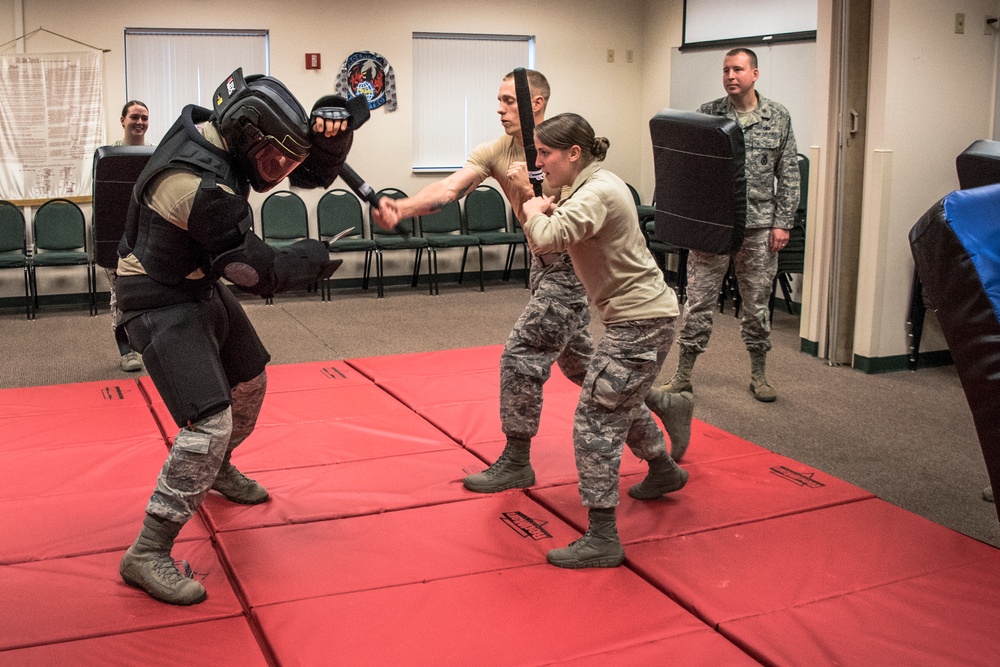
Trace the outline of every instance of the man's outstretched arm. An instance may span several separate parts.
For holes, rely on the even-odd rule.
[[[411,197],[395,200],[387,197],[382,199],[378,209],[372,213],[377,224],[386,229],[394,227],[400,220],[415,216],[428,214],[440,210],[450,202],[457,201],[469,193],[485,180],[476,170],[466,166],[443,179],[429,184]]]

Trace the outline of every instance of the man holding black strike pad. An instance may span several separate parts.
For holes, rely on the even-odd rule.
[[[777,267],[778,252],[787,244],[799,199],[800,183],[796,144],[788,111],[781,105],[758,94],[754,88],[759,75],[756,56],[751,50],[740,48],[727,53],[723,66],[723,84],[728,96],[700,106],[699,113],[731,119],[743,130],[738,153],[745,152],[746,214],[741,244],[739,231],[733,235],[734,248],[720,242],[716,248],[702,248],[672,239],[668,241],[689,248],[687,300],[683,327],[678,339],[680,357],[676,374],[662,389],[672,393],[692,391],[691,373],[697,356],[706,350],[711,333],[713,312],[731,257],[734,264],[744,311],[741,327],[741,336],[750,354],[751,366],[750,392],[760,402],[776,401],[776,393],[765,376],[766,355],[771,348],[768,304]],[[716,189],[711,193],[700,193],[711,200],[730,190],[732,179],[708,186]],[[680,180],[687,176],[664,170],[665,180]],[[660,206],[661,170],[658,164],[658,210]],[[719,225],[707,224],[703,230],[719,229]],[[689,226],[686,220],[675,224]]]

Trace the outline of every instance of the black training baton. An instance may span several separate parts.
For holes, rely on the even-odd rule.
[[[362,200],[366,201],[373,207],[378,208],[379,200],[386,195],[376,193],[370,185],[355,171],[345,162],[341,168],[340,176],[343,180]],[[405,237],[409,237],[409,232],[404,228],[397,224],[394,229],[397,234]]]
[[[534,119],[529,85],[526,70],[522,68],[517,68],[513,71],[517,103],[529,179],[532,185],[535,196],[542,196],[542,182],[544,178],[543,174],[536,164],[537,152],[534,141]]]

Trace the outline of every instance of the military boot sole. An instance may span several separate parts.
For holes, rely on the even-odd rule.
[[[685,470],[678,468],[680,473],[674,481],[670,483],[657,486],[647,485],[645,480],[629,488],[628,491],[629,496],[641,500],[650,500],[662,497],[662,496],[682,489],[688,481],[689,477],[689,473]]]
[[[255,505],[263,503],[269,500],[269,493],[261,484],[247,477],[230,465],[227,472],[221,472],[213,484],[212,489],[219,493],[230,502],[246,505]]]
[[[750,391],[756,400],[767,403],[775,401],[777,397],[773,388],[768,385],[763,385],[758,388],[755,384],[751,383],[749,386]]]
[[[141,576],[142,565],[137,563],[134,568],[128,563],[128,553],[120,563],[120,574],[125,583],[132,587],[141,590],[158,601],[179,606],[189,606],[203,602],[207,597],[207,592],[200,583],[188,580],[195,584],[195,588],[189,587],[195,595],[177,596],[172,596],[162,591],[160,586],[149,584]],[[140,576],[134,576],[133,569],[140,569]]]
[[[245,505],[254,505],[261,504],[269,500],[269,493],[265,490],[262,496],[242,496],[230,495],[214,487],[212,488],[227,500],[234,503]]]
[[[677,394],[683,392],[693,392],[693,386],[691,382],[676,382],[673,380],[659,387],[663,391],[668,393]]]
[[[679,462],[687,450],[690,443],[691,429],[694,407],[693,395],[688,391],[677,392],[677,396],[683,399],[685,405],[671,406],[673,409],[660,416],[669,437],[671,446],[670,453],[675,462]]]
[[[600,568],[611,568],[618,567],[624,562],[625,558],[624,552],[619,555],[596,556],[588,558],[578,558],[557,553],[565,550],[556,550],[548,552],[547,557],[547,561],[551,564],[558,567],[569,569]]]
[[[478,493],[490,494],[512,489],[531,487],[535,482],[535,475],[532,469],[528,468],[527,474],[513,479],[509,479],[497,482],[489,479],[481,480],[475,479],[482,474],[472,475],[463,479],[463,484],[466,489]]]

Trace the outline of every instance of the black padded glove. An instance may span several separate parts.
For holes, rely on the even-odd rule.
[[[318,117],[327,120],[348,120],[348,129],[355,130],[361,127],[370,117],[370,110],[366,98],[361,94],[348,100],[338,95],[326,95],[315,102],[310,119],[311,123]]]
[[[357,96],[349,100],[337,95],[330,95],[319,98],[314,105],[310,118],[310,131],[318,117],[327,120],[347,120],[348,128],[331,137],[313,131],[312,138],[313,146],[308,157],[290,176],[290,182],[292,186],[304,188],[328,188],[338,176],[349,152],[353,141],[353,130],[367,121],[370,116],[366,98]]]

